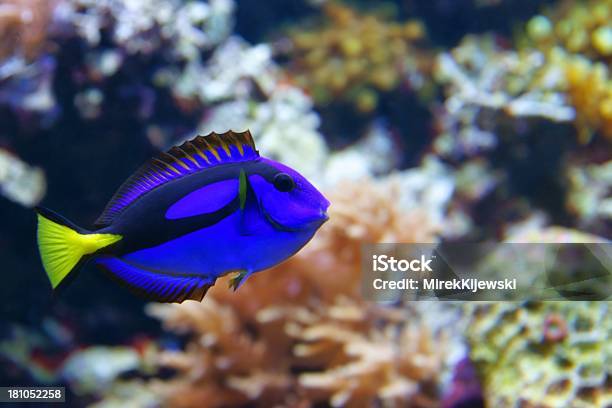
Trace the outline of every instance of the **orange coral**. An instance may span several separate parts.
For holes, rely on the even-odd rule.
[[[398,311],[391,312],[348,298],[338,298],[334,304],[317,307],[270,307],[257,312],[253,326],[241,320],[232,306],[224,306],[211,298],[206,298],[202,303],[188,302],[182,305],[151,305],[148,312],[164,321],[166,328],[180,332],[189,331],[193,339],[185,351],[161,353],[159,364],[179,371],[179,377],[166,381],[153,381],[150,386],[168,405],[176,407],[206,407],[239,406],[252,402],[265,407],[278,404],[285,406],[310,405],[317,402],[328,402],[333,406],[369,407],[378,399],[394,406],[435,407],[437,377],[442,367],[442,354],[433,348],[431,334],[418,324],[406,324],[404,314]]]
[[[545,50],[558,46],[572,53],[584,55],[595,61],[603,61],[612,62],[612,29],[609,23],[612,18],[612,0],[589,0],[585,1],[565,0],[556,4],[543,14],[532,18],[527,25],[528,40],[537,47]]]
[[[189,301],[179,305],[149,305],[149,313],[163,320],[165,329],[191,333],[193,340],[183,352],[166,351],[160,355],[159,364],[176,370],[180,373],[177,378],[166,381],[155,381],[150,384],[152,389],[169,405],[175,407],[212,407],[239,406],[256,399],[263,406],[270,406],[274,403],[281,403],[292,394],[290,390],[294,385],[287,374],[288,367],[281,348],[271,347],[274,339],[265,336],[265,332],[258,338],[253,338],[246,329],[237,312],[229,305],[225,306],[208,297],[202,303]]]
[[[608,68],[601,63],[592,63],[585,58],[576,56],[568,59],[565,65],[565,70],[568,83],[568,93],[572,103],[575,107],[577,112],[577,125],[580,132],[580,140],[589,141],[591,130],[597,130],[610,141],[612,141],[612,80]]]
[[[432,347],[437,339],[416,319],[407,324],[405,310],[379,307],[360,296],[360,247],[364,242],[411,242],[435,239],[435,228],[427,228],[427,217],[422,214],[403,212],[400,207],[400,189],[393,178],[380,181],[347,182],[331,193],[330,221],[304,250],[285,263],[252,277],[235,293],[228,290],[226,279],[217,283],[202,303],[186,302],[181,305],[150,305],[150,312],[161,319],[167,329],[190,333],[191,339],[184,351],[162,353],[159,364],[177,369],[179,375],[168,381],[154,381],[150,385],[169,405],[183,407],[241,406],[248,403],[263,406],[310,406],[315,403],[326,402],[336,406],[369,406],[375,401],[382,401],[389,406],[432,406],[436,399],[436,381],[442,365],[441,347]]]
[[[312,371],[298,375],[299,384],[310,399],[317,402],[329,402],[332,406],[369,407],[380,401],[390,406],[415,407],[435,406],[435,384],[442,365],[441,354],[433,351],[430,333],[419,325],[404,324],[406,316],[398,311],[394,314],[384,310],[364,305],[348,299],[339,299],[336,303],[316,314],[303,310],[291,314],[292,318],[286,326],[287,332],[298,340],[293,350],[293,355]]]
[[[590,141],[592,132],[599,132],[609,140],[612,140],[612,80],[609,69],[612,58],[612,28],[609,23],[612,16],[612,0],[596,0],[581,1],[567,0],[555,5],[543,14],[532,18],[526,26],[526,34],[521,41],[530,47],[534,47],[544,52],[549,59],[548,64],[562,67],[565,75],[568,96],[576,111],[576,120],[580,141],[585,142]]]
[[[39,0],[4,0],[0,6],[0,60],[4,59],[16,54],[20,54],[29,59],[33,59],[42,49],[47,39],[47,32],[50,22],[55,1]]]

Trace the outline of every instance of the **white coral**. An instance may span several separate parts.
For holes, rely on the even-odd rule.
[[[232,36],[217,48],[211,58],[204,64],[198,60],[191,60],[173,87],[177,94],[184,97],[195,97],[204,103],[208,103],[248,98],[253,92],[256,86],[268,96],[278,85],[280,75],[279,69],[272,60],[272,51],[266,43],[252,46],[239,37]]]
[[[575,110],[570,105],[565,92],[565,82],[563,72],[558,64],[547,64],[543,54],[537,51],[521,54],[514,51],[505,50],[496,45],[493,38],[468,36],[461,44],[450,52],[445,52],[439,55],[436,68],[436,79],[445,86],[447,97],[437,119],[442,132],[434,142],[434,150],[443,156],[471,156],[495,147],[497,143],[496,125],[495,115],[503,114],[518,118],[536,117],[555,122],[571,122],[575,117]]]
[[[610,194],[612,190],[612,160],[601,164],[581,165],[570,165],[567,170],[567,177],[570,185],[570,189],[568,199],[568,206],[581,220],[584,224],[594,224],[607,220],[612,220],[612,198]]]
[[[269,100],[259,103],[249,100],[239,100],[219,105],[200,127],[200,133],[205,134],[212,131],[221,132],[229,130],[242,130],[249,129],[255,138],[258,148],[264,156],[280,161],[294,168],[309,178],[319,176],[327,158],[328,152],[323,136],[318,132],[319,117],[312,109],[312,102],[300,89],[292,87],[279,87],[272,92]]]
[[[22,161],[17,157],[9,153],[4,150],[0,149],[0,193],[9,199],[25,206],[32,207],[36,205],[41,200],[45,193],[46,187],[45,176],[42,170],[38,168],[30,166]]]
[[[59,20],[72,24],[80,35],[93,45],[97,45],[101,39],[101,33],[109,23],[109,16],[114,41],[131,53],[149,53],[159,48],[164,40],[173,43],[173,51],[179,56],[189,60],[198,57],[200,51],[209,49],[223,41],[232,30],[234,4],[233,0],[212,0],[205,2],[170,0],[66,0],[57,7],[56,16]]]

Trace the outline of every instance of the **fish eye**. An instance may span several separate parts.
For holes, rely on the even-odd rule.
[[[274,186],[278,191],[283,192],[289,192],[295,188],[295,183],[292,177],[285,173],[278,173],[274,178],[273,182]]]

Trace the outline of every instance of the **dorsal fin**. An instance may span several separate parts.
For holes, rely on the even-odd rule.
[[[132,203],[148,192],[170,181],[222,164],[253,160],[260,157],[249,130],[242,132],[236,132],[230,131],[220,134],[213,132],[205,136],[199,136],[154,157],[142,166],[129,178],[119,188],[95,223],[98,226],[107,226]]]

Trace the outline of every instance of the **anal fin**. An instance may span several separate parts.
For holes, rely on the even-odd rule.
[[[201,301],[210,287],[214,284],[214,280],[212,281],[200,276],[190,276],[172,275],[155,272],[139,268],[115,257],[104,256],[95,259],[96,264],[113,279],[133,292],[150,300],[167,303],[180,303],[189,299]]]

